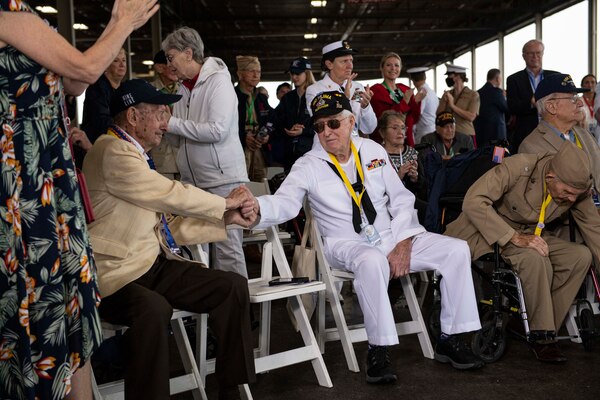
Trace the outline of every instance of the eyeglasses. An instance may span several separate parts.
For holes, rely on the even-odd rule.
[[[407,129],[407,127],[405,126],[396,125],[393,125],[384,127],[383,128],[391,129],[396,131],[399,130],[403,132],[401,133],[406,133]]]
[[[325,126],[329,127],[331,129],[338,129],[341,125],[341,121],[342,121],[350,117],[344,117],[346,118],[338,119],[329,119],[331,120],[317,122],[313,124],[313,128],[315,132],[320,134],[321,133],[325,130]]]
[[[543,52],[524,52],[525,55],[530,57],[534,56],[541,57],[543,54]]]
[[[581,98],[581,96],[576,94],[577,95],[575,95],[568,97],[559,97],[553,98],[550,100],[568,100],[573,104],[577,104],[577,103]]]
[[[178,51],[175,55],[169,54],[165,54],[166,59],[168,63],[172,63],[175,58],[179,55],[183,53],[182,51]]]

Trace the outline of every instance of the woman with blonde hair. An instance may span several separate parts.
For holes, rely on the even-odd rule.
[[[426,94],[425,90],[419,92],[413,96],[414,89],[395,81],[399,78],[402,68],[402,62],[401,58],[397,53],[389,52],[382,57],[380,63],[380,68],[383,78],[383,82],[379,84],[375,84],[371,89],[374,93],[371,100],[371,104],[377,117],[380,118],[383,112],[387,110],[394,110],[402,114],[404,123],[406,124],[406,140],[409,146],[414,146],[413,128],[414,124],[418,122],[420,117],[420,103]],[[374,132],[370,138],[379,142],[381,141],[381,133]]]

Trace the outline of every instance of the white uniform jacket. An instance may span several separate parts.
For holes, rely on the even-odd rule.
[[[315,139],[312,150],[296,161],[289,174],[281,186],[274,195],[259,197],[261,220],[257,228],[265,227],[284,222],[297,216],[306,195],[324,239],[326,251],[340,241],[351,240],[365,240],[355,232],[352,222],[352,199],[344,184],[327,163],[330,159],[328,153],[322,148],[320,141]],[[361,157],[366,189],[377,213],[374,225],[382,237],[388,237],[390,229],[392,239],[397,242],[425,231],[425,228],[418,223],[416,211],[414,207],[415,196],[405,188],[391,164],[383,147],[371,140],[358,137],[351,137]]]
[[[416,144],[420,143],[423,136],[424,136],[435,131],[435,125],[436,111],[439,104],[439,100],[435,92],[426,83],[421,87],[426,90],[427,94],[421,101],[421,115],[419,121],[413,126],[413,136]]]
[[[364,134],[370,134],[377,128],[377,118],[373,109],[370,103],[366,108],[362,108],[358,99],[353,100],[357,91],[364,92],[365,88],[362,84],[356,81],[352,81],[352,95],[350,101],[353,113],[356,118],[357,128]],[[323,92],[332,91],[338,91],[341,93],[345,93],[341,86],[335,82],[330,78],[329,74],[325,74],[324,78],[309,86],[306,90],[306,101],[308,112],[312,117],[312,112],[310,105],[314,97]],[[347,85],[345,80],[342,86]]]

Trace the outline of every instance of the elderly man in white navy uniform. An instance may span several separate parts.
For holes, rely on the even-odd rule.
[[[323,79],[309,86],[306,90],[306,101],[309,114],[312,115],[312,111],[310,105],[314,97],[321,93],[331,91],[338,91],[344,94],[349,99],[353,113],[355,117],[355,124],[353,128],[353,134],[357,135],[359,131],[363,134],[368,135],[372,133],[377,127],[377,118],[370,102],[373,93],[368,86],[364,87],[360,82],[354,81],[358,74],[353,72],[353,55],[358,52],[352,48],[347,41],[337,41],[324,46],[322,50],[322,55],[321,68],[326,73]]]
[[[470,251],[465,241],[427,232],[418,222],[412,193],[405,188],[391,164],[383,147],[373,141],[350,135],[355,122],[349,101],[343,93],[333,91],[320,94],[311,101],[315,131],[318,135],[311,150],[298,160],[275,195],[259,197],[254,206],[260,217],[259,227],[265,227],[286,221],[296,216],[306,195],[324,239],[325,256],[332,267],[354,272],[354,285],[364,317],[369,345],[367,357],[367,383],[389,383],[397,380],[390,361],[388,347],[399,343],[387,290],[389,279],[402,277],[411,272],[436,270],[444,277],[441,281],[442,305],[440,318],[442,333],[435,350],[435,358],[459,369],[476,369],[484,364],[469,350],[458,334],[481,329],[470,268]]]

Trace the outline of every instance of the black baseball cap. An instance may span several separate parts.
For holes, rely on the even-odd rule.
[[[580,93],[587,92],[591,89],[585,88],[577,88],[570,75],[566,74],[553,74],[546,77],[539,83],[535,92],[535,100],[537,101],[542,98],[554,93]]]
[[[182,95],[168,94],[162,92],[143,79],[132,79],[124,82],[116,89],[111,99],[110,105],[111,117],[133,106],[142,103],[166,105],[172,104],[180,100]]]
[[[295,74],[299,74],[307,70],[311,70],[311,64],[309,60],[305,58],[301,57],[293,60],[290,65],[287,71],[284,72],[289,72]]]
[[[339,114],[341,111],[346,110],[353,112],[348,98],[344,94],[337,91],[319,93],[311,102],[311,108],[313,115],[313,121],[321,117]]]
[[[165,52],[163,50],[159,50],[155,55],[153,59],[154,64],[167,64],[167,60]]]

